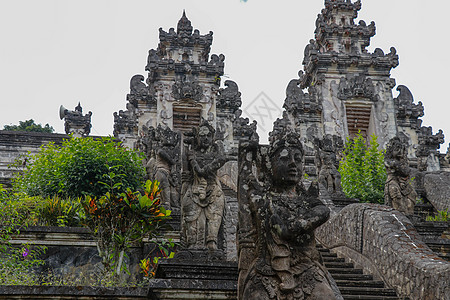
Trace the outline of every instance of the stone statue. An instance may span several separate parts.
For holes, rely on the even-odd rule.
[[[410,168],[408,164],[406,147],[399,137],[394,137],[389,142],[387,146],[385,158],[385,163],[387,174],[387,179],[385,185],[385,204],[408,215],[412,215],[414,212],[414,207],[416,202],[417,194],[411,184],[410,175]]]
[[[179,145],[179,134],[173,131],[168,127],[163,128],[160,123],[155,131],[155,145],[153,146],[155,158],[154,162],[154,179],[160,182],[161,192],[161,204],[167,209],[179,209],[179,205],[178,180],[176,176],[177,172],[176,168],[179,160],[180,150]]]
[[[225,164],[226,160],[222,143],[215,140],[215,129],[204,119],[198,128],[192,128],[192,132],[185,134],[187,137],[185,141],[186,145],[183,157],[183,166],[181,210],[182,220],[182,233],[186,249],[217,251],[218,249],[218,235],[222,220],[224,208],[225,199],[223,191],[217,175],[217,170]]]
[[[65,120],[65,130],[66,134],[73,134],[74,137],[85,137],[89,135],[92,126],[91,121],[92,112],[89,111],[87,115],[83,115],[81,104],[79,102],[74,111],[71,111],[67,109],[64,109],[63,114],[59,116]]]
[[[341,176],[337,169],[339,164],[336,153],[338,152],[334,143],[334,137],[327,135],[321,140],[317,139],[315,140],[316,156],[316,166],[318,170],[318,180],[320,187],[325,189],[329,195],[333,198],[345,198],[345,195],[342,190],[341,183]]]
[[[239,152],[239,221],[238,242],[239,264],[238,299],[244,300],[295,299],[342,299],[334,282],[322,265],[320,255],[316,247],[314,230],[329,219],[330,210],[319,200],[317,183],[313,183],[307,191],[301,182],[304,151],[298,135],[284,128],[279,132],[271,133],[270,147],[260,146],[254,142],[241,142]]]

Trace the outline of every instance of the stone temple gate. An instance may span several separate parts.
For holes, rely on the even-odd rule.
[[[241,93],[236,82],[228,80],[220,87],[226,59],[223,54],[210,54],[214,33],[202,34],[194,28],[184,12],[176,27],[168,30],[159,29],[159,46],[149,51],[145,68],[146,74],[131,77],[126,109],[114,113],[114,136],[127,146],[145,153],[148,176],[162,182],[162,203],[173,211],[174,229],[186,251],[180,251],[174,259],[162,262],[150,289],[150,299],[200,299],[236,299],[237,270],[247,264],[248,270],[266,271],[272,282],[283,282],[284,288],[272,289],[259,278],[269,294],[287,291],[294,296],[293,283],[282,268],[271,274],[272,269],[260,267],[258,259],[251,261],[239,255],[239,249],[251,248],[255,253],[268,246],[255,238],[255,232],[267,229],[273,220],[266,218],[263,224],[247,224],[260,211],[268,213],[277,208],[278,190],[266,179],[274,175],[270,151],[282,157],[277,144],[302,144],[302,154],[286,151],[297,164],[305,163],[299,170],[309,175],[302,199],[314,198],[318,207],[331,210],[331,220],[325,212],[321,215],[323,223],[316,231],[316,240],[361,267],[361,278],[368,278],[363,272],[372,272],[378,280],[374,292],[365,287],[355,299],[398,299],[395,293],[404,299],[443,299],[449,295],[449,264],[442,257],[448,260],[449,243],[440,241],[432,251],[425,243],[431,234],[420,240],[417,226],[401,213],[386,206],[344,202],[337,204],[337,200],[348,200],[340,189],[331,190],[328,198],[310,182],[323,177],[320,172],[327,168],[328,175],[337,176],[336,159],[345,141],[360,132],[367,138],[374,133],[383,149],[396,136],[406,147],[407,165],[415,169],[415,189],[420,196],[430,201],[439,211],[449,207],[450,151],[445,155],[438,152],[444,136],[441,130],[434,134],[431,127],[422,127],[423,106],[421,102],[415,103],[411,91],[404,85],[397,85],[390,73],[400,62],[394,46],[387,53],[377,47],[372,54],[367,49],[375,32],[375,22],[355,21],[361,6],[361,0],[325,0],[323,9],[316,19],[315,37],[306,45],[299,78],[291,79],[286,89],[283,117],[275,121],[269,146],[257,144],[256,124],[241,116]],[[0,152],[4,154],[0,163],[0,173],[7,182],[11,175],[5,168],[20,153],[29,150],[36,151],[41,144],[51,141],[61,141],[67,135],[49,135],[41,136],[3,132],[0,136]],[[66,120],[66,133],[74,132],[82,136],[89,135],[91,114],[83,115],[80,104],[73,112],[63,108],[60,116]],[[319,247],[327,268],[333,269],[343,261]],[[351,294],[361,283],[343,280],[337,284],[341,290]],[[266,200],[270,205],[250,208],[250,197]],[[301,211],[301,204],[291,200],[290,209]],[[312,280],[322,282],[329,272],[322,272]],[[297,281],[303,271],[297,268],[294,275]],[[310,234],[311,249],[316,248]],[[269,299],[288,299],[282,295]],[[290,210],[278,207],[283,213]],[[272,259],[278,255],[272,250]],[[257,191],[249,196],[247,191]],[[311,263],[321,261],[316,257]]]
[[[195,148],[192,139],[196,129],[206,122],[214,132],[214,152],[223,149],[223,161],[218,172],[218,178],[225,196],[224,221],[221,226],[218,244],[228,260],[236,260],[236,249],[235,244],[237,212],[237,151],[239,140],[248,136],[257,123],[249,124],[249,120],[241,117],[241,94],[236,83],[230,80],[224,82],[225,88],[220,87],[221,77],[224,73],[224,55],[209,54],[213,38],[213,32],[203,35],[194,28],[184,12],[175,29],[171,27],[167,32],[160,28],[159,33],[160,42],[157,49],[150,49],[146,66],[147,76],[135,75],[130,79],[130,92],[127,96],[126,110],[114,114],[114,136],[131,148],[142,150],[147,156],[147,169],[149,178],[155,178],[160,181],[164,192],[163,202],[173,210],[175,219],[180,217],[181,204],[186,194],[185,186],[189,186],[188,179],[196,174],[191,168],[187,153]]]

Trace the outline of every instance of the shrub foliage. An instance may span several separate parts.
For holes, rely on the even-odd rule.
[[[142,164],[142,157],[134,151],[128,149],[110,137],[98,139],[87,138],[72,138],[64,141],[62,145],[51,143],[42,147],[37,155],[29,155],[15,163],[20,167],[26,162],[25,169],[15,180],[15,189],[22,191],[31,196],[38,195],[45,197],[51,197],[55,195],[65,197],[100,196],[108,193],[108,188],[100,182],[105,181],[105,176],[109,173],[110,167],[117,167],[119,172],[125,175],[120,178],[122,192],[127,189],[136,190],[142,185],[145,174],[145,170]]]
[[[348,139],[344,151],[344,156],[339,165],[339,171],[341,175],[342,185],[343,190],[347,197],[356,198],[363,202],[380,203],[384,203],[384,189],[386,178],[386,170],[384,164],[384,150],[378,150],[379,146],[376,135],[372,135],[369,145],[367,145],[364,137],[360,133],[352,140]]]
[[[54,132],[54,128],[48,124],[46,124],[43,126],[40,124],[36,124],[34,120],[30,119],[31,120],[19,121],[19,125],[4,125],[4,130],[16,131],[20,131],[37,132],[52,133]]]

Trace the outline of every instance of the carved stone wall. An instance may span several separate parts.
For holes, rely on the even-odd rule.
[[[61,144],[63,140],[69,138],[69,136],[65,134],[42,133],[17,131],[6,131],[2,130],[0,133],[0,184],[3,184],[9,187],[11,179],[18,170],[13,168],[7,168],[10,164],[14,163],[15,159],[27,154],[29,152],[33,154],[37,153],[40,147],[51,142],[58,144]]]

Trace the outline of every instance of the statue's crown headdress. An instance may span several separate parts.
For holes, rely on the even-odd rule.
[[[291,128],[289,127],[289,123],[284,119],[277,119],[274,123],[273,131],[269,133],[269,144],[270,142],[269,153],[271,157],[278,149],[286,147],[294,147],[300,149],[303,155],[303,148],[302,144],[300,140],[300,135]]]

